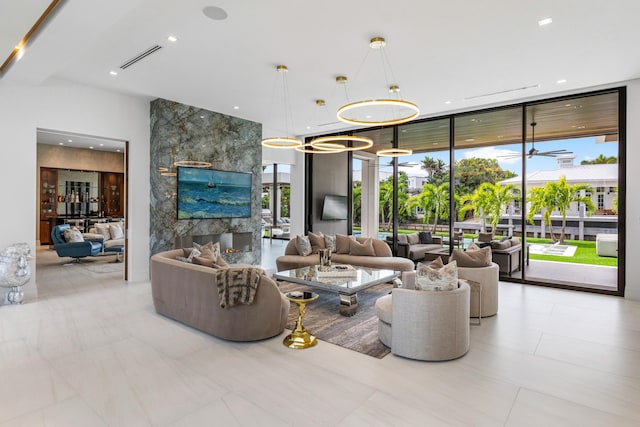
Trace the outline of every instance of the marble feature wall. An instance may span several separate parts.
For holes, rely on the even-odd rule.
[[[223,254],[223,258],[229,262],[259,265],[261,261],[261,200],[262,184],[261,179],[262,167],[261,124],[162,99],[151,101],[150,170],[151,191],[150,204],[150,254],[172,249],[177,237],[252,232],[252,251]],[[250,218],[201,219],[191,220],[177,220],[176,204],[177,180],[175,176],[162,176],[159,168],[168,168],[170,172],[176,172],[173,163],[180,160],[211,161],[213,169],[252,173],[252,198]]]

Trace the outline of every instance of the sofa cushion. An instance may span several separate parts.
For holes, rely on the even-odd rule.
[[[407,242],[409,245],[418,244],[420,243],[418,233],[415,233],[407,235]]]
[[[362,243],[355,240],[350,241],[350,248],[349,255],[364,256],[375,256],[375,252],[373,246],[373,238],[366,238]]]
[[[295,244],[298,254],[302,256],[306,256],[311,254],[312,253],[312,249],[311,244],[308,237],[299,235],[296,238]]]
[[[458,266],[474,268],[490,266],[492,261],[492,253],[490,247],[486,247],[481,249],[468,251],[454,250],[449,261],[456,261]]]
[[[408,244],[407,237],[407,235],[405,234],[399,234],[398,237],[398,243],[401,244]]]
[[[64,230],[64,238],[67,243],[71,243],[82,242],[84,241],[84,238],[82,234],[78,229],[73,228],[69,228]]]
[[[478,241],[481,242],[490,243],[493,239],[493,233],[489,233],[481,232],[478,235]]]
[[[491,242],[491,249],[496,250],[502,250],[509,249],[511,246],[511,240],[507,240],[503,242],[499,241],[495,241]]]
[[[416,289],[419,290],[433,291],[452,290],[457,288],[458,284],[457,265],[456,261],[452,261],[441,268],[436,268],[419,262],[416,275]]]
[[[309,232],[308,235],[312,250],[312,253],[318,253],[319,248],[320,249],[324,249],[326,248],[325,243],[325,241],[323,233],[319,232],[317,233]]]
[[[434,243],[433,238],[431,232],[424,232],[424,231],[418,233],[419,239],[419,243],[422,244],[430,244]]]
[[[512,248],[514,246],[520,245],[521,243],[519,239],[519,238],[515,236],[510,239]]]
[[[356,238],[353,236],[349,236],[341,234],[336,234],[336,253],[340,253],[347,254],[350,252],[350,242]]]
[[[96,223],[94,226],[96,234],[100,234],[104,236],[104,240],[108,240],[111,239],[111,235],[109,229],[109,224],[107,223]]]

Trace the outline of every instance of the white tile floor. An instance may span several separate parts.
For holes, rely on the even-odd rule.
[[[471,350],[457,361],[434,363],[412,361],[390,355],[380,360],[325,343],[311,349],[296,351],[282,347],[281,337],[257,343],[228,343],[155,314],[152,306],[149,283],[124,283],[119,272],[97,273],[81,266],[62,267],[54,253],[38,253],[39,300],[20,306],[0,306],[0,426],[174,426],[287,425],[358,426],[362,425],[567,426],[640,426],[640,303],[613,297],[507,283],[500,284],[500,313],[471,328]],[[273,246],[265,242],[265,259],[272,259],[285,245],[274,241]]]

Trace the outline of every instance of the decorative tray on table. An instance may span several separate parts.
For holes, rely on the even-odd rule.
[[[341,265],[321,266],[317,265],[316,268],[317,278],[357,278],[357,270],[353,266],[349,265]]]

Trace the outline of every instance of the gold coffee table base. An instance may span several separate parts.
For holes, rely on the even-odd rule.
[[[305,292],[298,296],[295,294],[290,292],[285,294],[285,297],[291,301],[295,302],[298,306],[299,310],[299,315],[296,324],[295,329],[283,340],[283,344],[287,347],[294,349],[303,349],[315,346],[318,342],[316,337],[308,333],[302,323],[306,304],[318,298],[318,294],[311,292]]]

